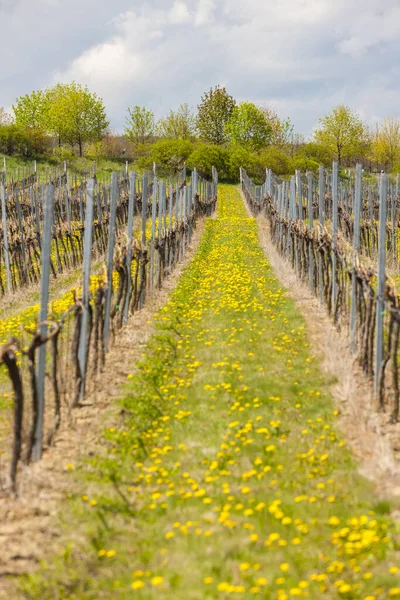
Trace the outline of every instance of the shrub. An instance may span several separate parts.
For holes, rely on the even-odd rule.
[[[264,150],[260,155],[259,159],[264,168],[270,168],[274,173],[278,175],[282,175],[292,173],[292,165],[290,159],[284,151],[277,147],[271,146]]]
[[[229,179],[229,151],[222,146],[201,144],[192,152],[187,161],[187,167],[192,170],[195,166],[202,177],[211,178],[212,174],[212,165],[216,168],[218,172],[220,181]]]
[[[181,170],[193,151],[194,146],[190,141],[181,139],[164,139],[158,141],[151,146],[145,156],[142,156],[139,161],[139,166],[144,169],[151,169],[154,163],[156,163],[157,169],[161,174],[170,173],[177,173]]]
[[[243,146],[235,145],[228,148],[229,161],[229,180],[235,183],[239,181],[239,171],[240,167],[244,168],[251,179],[258,183],[265,181],[265,170],[258,155],[246,149]]]

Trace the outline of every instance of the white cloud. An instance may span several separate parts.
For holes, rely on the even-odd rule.
[[[185,3],[181,0],[175,0],[175,1],[168,15],[168,19],[170,23],[175,24],[182,24],[186,23],[191,20],[191,17],[188,9]]]
[[[214,1],[212,0],[199,0],[195,16],[195,26],[200,26],[208,24],[212,19],[215,8]]]

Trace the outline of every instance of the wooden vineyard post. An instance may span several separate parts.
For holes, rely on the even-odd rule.
[[[383,357],[383,336],[384,314],[385,274],[386,248],[386,232],[387,196],[388,176],[383,173],[380,178],[379,203],[379,227],[378,250],[378,271],[377,294],[376,317],[375,359],[374,388],[375,396],[378,397],[379,390],[378,388],[381,365]]]
[[[337,246],[338,224],[338,162],[333,162],[332,181],[332,206],[333,216],[332,214],[333,222],[333,243],[332,266],[332,310],[334,318],[334,322],[336,322],[336,308],[337,292]]]
[[[113,283],[112,279],[113,275],[114,250],[115,238],[116,208],[118,177],[117,173],[115,171],[112,175],[111,187],[110,210],[109,230],[108,241],[107,273],[107,284],[105,310],[104,330],[103,332],[105,352],[108,352],[109,339],[110,333],[111,303]]]
[[[1,205],[2,213],[3,235],[3,241],[5,261],[6,274],[7,292],[11,294],[11,280],[10,261],[8,240],[7,221],[6,205],[5,194],[5,187],[3,182],[0,189],[1,191]],[[5,164],[5,157],[4,159],[4,166]]]
[[[156,283],[157,287],[161,287],[161,283],[162,275],[161,271],[162,267],[162,262],[161,258],[162,246],[161,239],[162,241],[163,218],[164,202],[164,197],[163,193],[164,187],[164,182],[160,181],[158,184],[158,196],[159,200],[158,205],[158,231],[157,235],[158,239],[158,250],[156,264]]]
[[[389,181],[388,183],[391,202],[391,222],[392,244],[392,248],[393,260],[396,261],[396,256],[397,252],[396,247],[396,230],[395,226],[396,210],[396,200],[394,192],[393,186]]]
[[[298,216],[300,221],[304,220],[303,219],[303,214],[302,193],[301,176],[301,172],[300,170],[296,170],[296,185],[297,189],[298,205]]]
[[[142,192],[142,237],[141,241],[142,249],[142,261],[144,260],[143,256],[146,251],[146,229],[147,209],[149,193],[148,182],[148,173],[144,173],[143,179]],[[143,307],[145,299],[146,291],[144,283],[142,285],[142,279],[145,275],[145,265],[142,265],[141,268],[141,283],[140,281],[141,291],[139,301],[139,306]]]
[[[297,212],[296,189],[296,177],[292,175],[290,185],[290,193],[291,219],[292,223],[296,222],[297,218]],[[293,234],[293,245],[294,245],[293,249],[295,256],[295,262],[296,274],[299,275],[299,258],[297,240],[295,234]]]
[[[25,236],[22,215],[21,206],[18,195],[18,189],[16,192],[15,199],[17,211],[18,224],[21,238],[21,247],[23,267],[25,282],[23,283],[28,283],[27,261],[26,260],[26,251]]]
[[[322,236],[323,232],[325,219],[325,186],[324,167],[320,165],[319,170],[319,217],[320,233]],[[318,275],[319,297],[321,304],[323,300],[323,270],[322,255],[323,254],[319,253],[318,258]]]
[[[149,284],[150,292],[154,291],[153,290],[154,284],[154,265],[155,243],[156,220],[157,212],[157,203],[158,181],[156,175],[154,175],[153,184],[152,214],[151,232],[150,251],[150,279]],[[155,164],[153,167],[155,173]]]
[[[312,173],[307,173],[307,187],[308,217],[308,226],[311,236],[313,228],[313,177]],[[310,289],[313,293],[314,289],[314,259],[312,243],[310,241],[309,248],[309,281]]]
[[[87,346],[87,338],[89,307],[90,273],[93,226],[94,181],[94,179],[89,179],[87,183],[86,216],[84,235],[83,275],[82,300],[83,311],[82,315],[78,354],[78,358],[80,366],[81,379],[80,392],[80,401],[82,401],[85,393],[88,347]]]
[[[129,176],[129,186],[130,184],[129,193],[128,216],[127,235],[128,239],[127,248],[127,255],[126,259],[127,263],[127,291],[124,309],[123,323],[126,324],[128,320],[129,308],[132,290],[132,279],[131,270],[132,254],[133,232],[133,227],[134,207],[136,187],[136,172],[131,172]]]
[[[354,218],[353,256],[352,281],[351,301],[350,324],[350,349],[352,353],[355,353],[357,345],[357,289],[356,274],[360,237],[360,219],[361,209],[362,187],[362,164],[356,164],[356,178],[354,202],[353,212]]]
[[[44,209],[44,222],[43,237],[41,247],[41,272],[40,295],[40,303],[39,322],[43,323],[47,321],[48,311],[51,247],[53,219],[54,215],[54,187],[50,183],[46,188],[45,204]],[[32,460],[36,461],[40,460],[42,453],[42,446],[45,400],[45,378],[46,356],[46,344],[42,344],[39,348],[38,352],[37,375],[36,381],[38,401],[38,412],[34,435],[34,440],[32,450]],[[43,338],[47,332],[47,325],[42,325],[40,330],[40,334]]]

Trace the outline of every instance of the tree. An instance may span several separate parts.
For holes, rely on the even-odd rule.
[[[239,144],[250,150],[259,150],[264,147],[269,143],[272,133],[272,129],[265,117],[264,113],[251,102],[243,102],[234,107],[230,118],[225,127],[226,133],[230,140],[235,143]]]
[[[162,137],[189,140],[193,139],[195,137],[196,123],[196,118],[186,102],[180,105],[176,112],[170,110],[169,114],[165,118],[160,120],[157,126],[158,133]]]
[[[38,90],[17,98],[13,108],[16,125],[34,130],[46,131],[48,102],[47,95],[43,90]]]
[[[47,129],[58,137],[59,142],[64,141],[72,145],[78,145],[80,157],[82,156],[84,143],[100,140],[105,134],[109,125],[106,115],[105,107],[101,98],[76,82],[68,84],[58,84],[47,92],[48,103],[47,116]]]
[[[382,123],[377,127],[372,140],[371,154],[374,161],[383,166],[384,169],[390,168],[392,171],[395,164],[400,161],[400,120],[395,117],[385,117]]]
[[[73,82],[69,84],[59,84],[45,90],[34,91],[30,94],[18,98],[13,108],[17,125],[30,130],[32,136],[41,136],[45,133],[56,135],[60,144],[66,142],[72,145],[78,145],[80,156],[82,156],[84,143],[101,139],[108,127],[109,123],[107,119],[103,102],[96,94],[89,91],[87,87],[83,87],[77,83]]]
[[[342,104],[336,107],[327,115],[319,120],[319,125],[314,133],[314,137],[317,142],[329,149],[334,153],[339,164],[344,160],[349,160],[364,154],[366,147],[366,128],[359,116],[348,107]]]
[[[124,133],[127,138],[134,144],[137,150],[140,146],[145,144],[155,133],[155,124],[154,113],[150,110],[136,105],[133,109],[128,108],[128,117],[126,117],[126,125]]]
[[[282,147],[290,143],[292,138],[294,127],[289,118],[284,119],[280,119],[276,111],[270,107],[262,105],[258,107],[262,112],[271,129],[271,134],[270,143],[275,146]]]
[[[12,123],[12,117],[9,113],[8,114],[4,108],[0,106],[0,126],[4,126],[9,125]]]
[[[236,103],[233,97],[228,94],[225,88],[217,86],[213,89],[211,89],[202,96],[201,102],[198,106],[197,124],[197,128],[201,138],[209,143],[218,144],[223,144],[227,139],[225,128],[231,116]]]
[[[24,149],[20,146],[23,154],[30,156],[40,154],[45,146],[45,139],[48,107],[47,94],[43,90],[38,90],[17,98],[13,108],[16,128],[23,134],[16,137],[21,141],[25,140],[26,144]]]

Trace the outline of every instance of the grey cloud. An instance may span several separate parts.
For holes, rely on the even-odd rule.
[[[269,102],[293,120],[297,129],[308,134],[318,117],[338,102],[345,102],[361,112],[371,123],[388,113],[396,113],[399,88],[399,45],[396,38],[400,23],[400,11],[397,0],[302,0],[158,0],[140,1],[110,0],[35,0],[21,0],[14,2],[0,0],[0,17],[4,34],[0,40],[3,67],[0,77],[0,104],[9,106],[17,95],[62,80],[76,79],[87,84],[104,97],[114,127],[122,129],[126,107],[135,104],[147,104],[160,114],[184,101],[195,106],[205,89],[218,83],[224,84],[239,99]]]

